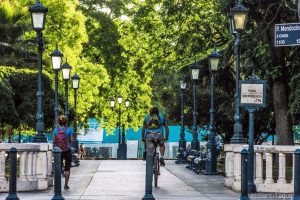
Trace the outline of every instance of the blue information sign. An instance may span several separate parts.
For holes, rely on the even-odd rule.
[[[275,46],[279,47],[282,46],[291,46],[300,45],[300,23],[290,23],[288,24],[276,24],[275,27]]]

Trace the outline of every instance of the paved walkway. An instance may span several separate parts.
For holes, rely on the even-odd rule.
[[[63,190],[63,197],[67,200],[79,199],[100,200],[140,200],[144,196],[145,188],[145,162],[138,160],[129,160],[125,161],[111,160],[103,161],[81,161],[81,165],[76,168],[72,168],[70,183],[70,190],[67,191]],[[185,165],[177,165],[172,161],[167,161],[165,168],[161,168],[161,175],[159,178],[159,187],[153,189],[153,194],[157,200],[238,200],[239,194],[228,189],[223,186],[223,176],[211,176],[197,175],[191,171],[185,168]],[[21,200],[50,200],[53,196],[53,189],[40,192],[17,193]],[[274,196],[255,195],[251,200],[260,200],[283,199],[285,198],[273,198]],[[8,194],[0,194],[0,199],[4,199]]]

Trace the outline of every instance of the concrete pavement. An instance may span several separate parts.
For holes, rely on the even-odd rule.
[[[79,199],[100,200],[141,200],[145,192],[145,162],[140,160],[125,160],[127,161],[113,160],[98,161],[90,160],[91,161],[84,160],[79,167],[71,169],[70,190],[66,191],[62,189],[63,197],[67,200]],[[157,200],[238,200],[239,194],[228,189],[223,186],[223,176],[211,176],[197,175],[191,171],[185,168],[185,165],[178,165],[174,164],[174,160],[166,162],[166,167],[161,168],[161,176],[159,177],[158,188],[153,188],[153,194]],[[51,199],[53,195],[53,189],[41,192],[18,193],[20,200],[42,200]],[[254,200],[289,199],[291,198],[279,198],[274,194],[269,196],[258,194],[251,197]],[[8,194],[0,194],[0,199],[5,199]]]

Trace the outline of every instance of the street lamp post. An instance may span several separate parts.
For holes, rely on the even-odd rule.
[[[119,131],[118,136],[118,143],[120,146],[121,140],[121,108],[122,100],[123,100],[122,96],[119,95],[117,98],[118,104],[119,104],[118,115],[118,133]]]
[[[123,128],[122,137],[122,141],[121,138],[121,116],[122,112],[121,111],[121,105],[123,101],[123,100],[122,96],[118,96],[117,99],[119,105],[118,114],[118,125],[117,123],[118,129],[118,146],[117,155],[117,159],[122,160],[126,160],[127,158],[127,146],[125,136],[125,128]],[[126,109],[128,109],[130,105],[130,102],[127,98],[125,101],[125,105]],[[110,102],[112,110],[115,106],[115,100],[113,99],[112,98]]]
[[[241,35],[244,31],[245,29],[248,12],[249,10],[243,6],[240,2],[238,2],[235,7],[230,10],[230,17],[232,28],[232,32],[234,33],[235,31],[235,36],[236,42],[235,41],[236,52],[236,86],[235,97],[235,101],[234,130],[234,134],[232,138],[231,139],[231,143],[244,143],[244,140],[242,136],[242,127],[240,113],[239,89],[240,65],[240,59]]]
[[[76,73],[71,77],[72,81],[72,87],[74,91],[74,108],[75,112],[74,123],[74,140],[75,152],[78,153],[78,149],[79,149],[78,145],[77,134],[77,91],[79,88],[80,82],[80,78]]]
[[[72,67],[69,64],[67,60],[65,60],[67,61],[63,64],[62,69],[63,78],[65,82],[65,117],[66,115],[69,121],[69,113],[68,96],[68,81],[70,80],[70,76]]]
[[[186,160],[186,159],[183,154],[186,149],[185,131],[184,120],[184,94],[183,96],[184,91],[186,88],[186,82],[184,81],[180,81],[180,88],[181,106],[181,128],[179,144],[178,154],[176,163],[179,164],[188,162]]]
[[[123,145],[124,146],[125,144],[124,150],[125,148],[127,153],[127,145],[125,139],[125,127],[123,123],[123,127],[122,136],[121,145]],[[128,109],[130,105],[130,102],[127,98],[125,101],[125,105],[126,109]],[[127,154],[126,152],[126,156],[127,158]]]
[[[205,173],[207,175],[213,175],[217,174],[217,147],[215,139],[216,134],[215,133],[215,123],[214,125],[215,111],[214,99],[215,93],[215,72],[217,71],[220,58],[220,54],[215,50],[208,56],[209,64],[209,66],[211,74],[211,98],[210,119],[210,133],[208,137],[207,148],[207,155]]]
[[[197,125],[196,122],[197,118],[196,101],[196,82],[199,78],[200,70],[200,65],[199,67],[196,63],[190,67],[191,71],[191,76],[193,83],[193,129],[192,127],[193,138],[191,142],[191,150],[196,150],[197,152],[200,148],[199,142],[198,139]]]
[[[43,30],[45,26],[46,14],[49,10],[41,3],[37,0],[35,4],[29,8],[31,15],[32,22],[33,28],[36,32],[37,36],[38,52],[38,82],[37,103],[37,112],[36,117],[37,121],[36,126],[37,135],[33,138],[33,142],[47,142],[47,139],[43,133],[44,129],[44,120],[43,105],[43,101],[42,80],[42,57],[43,47],[42,30]]]
[[[57,125],[58,109],[58,74],[61,67],[63,54],[58,50],[58,47],[56,47],[56,49],[50,55],[51,57],[53,70],[55,71],[55,99],[54,104],[55,102],[54,109],[54,127],[58,126]]]

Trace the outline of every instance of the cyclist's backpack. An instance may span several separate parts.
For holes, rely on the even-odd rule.
[[[68,144],[66,132],[66,128],[65,128],[62,130],[59,129],[61,128],[57,128],[57,132],[59,133],[55,136],[55,146],[56,146],[60,148],[62,152],[64,152],[68,151]]]
[[[147,124],[147,128],[150,129],[156,129],[162,126],[162,122],[159,115],[154,114],[152,115],[148,115],[146,123]]]

